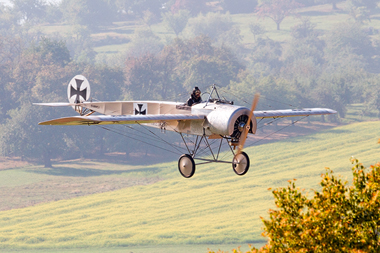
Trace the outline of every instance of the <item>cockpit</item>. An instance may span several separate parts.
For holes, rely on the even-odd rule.
[[[221,99],[218,92],[215,84],[213,84],[212,88],[210,93],[207,92],[203,93],[202,97],[203,103],[207,103],[205,105],[206,107],[208,103],[221,104],[228,104],[233,105],[234,103],[233,101],[229,101],[225,99]],[[204,98],[206,99],[203,99]]]

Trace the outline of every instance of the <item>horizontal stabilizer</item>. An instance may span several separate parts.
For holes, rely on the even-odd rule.
[[[192,115],[174,114],[172,115],[132,115],[112,116],[108,115],[96,116],[77,116],[61,118],[43,122],[40,122],[39,125],[89,125],[98,124],[102,125],[111,124],[128,124],[151,123],[157,123],[170,121],[189,120],[201,120],[206,117],[202,115]]]
[[[304,116],[315,115],[325,115],[338,113],[334,110],[333,110],[325,108],[305,108],[307,109],[292,110],[294,109],[282,110],[277,110],[259,111],[255,111],[254,114],[256,118],[269,118],[288,117]]]

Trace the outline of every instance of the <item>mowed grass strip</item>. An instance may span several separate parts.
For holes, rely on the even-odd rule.
[[[262,224],[260,216],[266,217],[268,209],[274,207],[274,201],[269,187],[286,186],[289,179],[298,178],[297,184],[302,188],[318,188],[321,173],[325,173],[324,167],[328,167],[350,180],[351,166],[349,159],[352,154],[367,166],[378,162],[380,128],[378,121],[353,124],[340,127],[313,135],[245,149],[251,159],[251,167],[248,173],[241,177],[234,174],[230,165],[214,164],[199,166],[193,178],[184,180],[177,171],[177,162],[156,165],[157,170],[151,170],[165,180],[146,186],[136,186],[116,191],[59,201],[26,208],[0,212],[0,248],[58,248],[103,247],[142,245],[213,244],[229,243],[246,244],[261,240]]]

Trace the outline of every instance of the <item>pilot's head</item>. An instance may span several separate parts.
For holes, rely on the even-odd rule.
[[[193,94],[195,98],[199,98],[201,96],[201,92],[198,87],[195,87],[193,91]]]

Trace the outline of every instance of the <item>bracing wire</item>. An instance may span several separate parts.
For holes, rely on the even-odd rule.
[[[175,145],[173,145],[162,138],[160,137],[152,131],[151,130],[146,128],[145,126],[140,124],[141,123],[136,123],[141,126],[146,130],[150,132],[152,134],[157,137],[158,140],[160,140],[170,146],[174,148],[178,151],[181,152],[180,149],[179,151]],[[181,148],[180,146],[179,148]]]
[[[274,119],[268,122],[263,123],[260,127],[257,127],[257,129],[260,129],[268,125],[270,125],[275,122],[281,120],[279,119],[283,119],[283,117],[277,117],[279,118],[274,118]],[[258,125],[261,121],[261,120],[257,123]]]
[[[138,134],[134,133],[135,136],[154,141],[163,142],[163,141],[153,136],[147,136],[147,134],[134,128],[129,126],[123,125],[124,128],[125,126],[125,128],[133,130],[137,132],[137,133]],[[115,132],[123,133],[123,131],[119,130],[117,130],[113,129],[114,133]],[[109,127],[110,129],[112,128],[110,127]]]
[[[124,134],[113,130],[109,128],[102,126],[96,126],[99,127],[105,130],[118,134],[131,139],[141,142],[146,144],[163,150],[179,155],[181,154],[165,148],[152,144],[138,139]]]
[[[283,127],[278,130],[271,133],[265,136],[261,139],[250,144],[252,145],[256,144],[264,140],[274,134],[279,132],[288,127],[294,125],[298,122],[308,117],[309,116],[305,116],[300,119],[295,121],[291,121],[293,122]]]
[[[160,137],[152,131],[148,129],[143,125],[138,123],[138,125],[139,125],[149,132],[146,132],[140,131],[132,127],[127,125],[123,125],[125,128],[136,131],[139,134],[134,133],[134,135],[142,138],[147,139],[161,143],[165,144],[175,149],[179,152],[182,152],[187,149],[178,145],[176,145],[167,141]],[[116,134],[116,132],[123,134],[123,131],[113,130]],[[180,150],[178,149],[182,149],[182,151]]]

